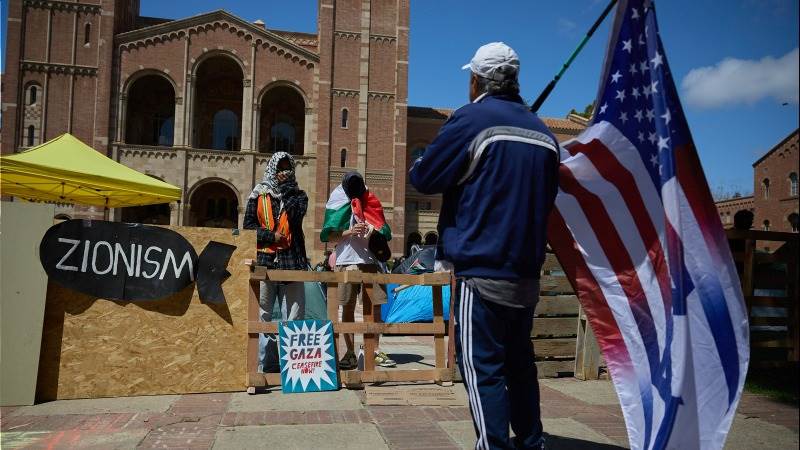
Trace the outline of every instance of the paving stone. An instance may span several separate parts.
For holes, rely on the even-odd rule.
[[[173,403],[168,412],[169,414],[184,416],[205,416],[213,414],[222,414],[227,411],[232,394],[228,393],[213,393],[211,394],[201,394],[183,395]]]
[[[44,431],[13,432],[3,432],[1,448],[5,449],[30,448],[100,450],[133,449],[147,436],[148,430],[135,430],[119,431],[112,433],[77,430],[61,430],[48,432]]]
[[[391,448],[402,449],[455,449],[459,448],[457,443],[449,437],[449,436],[436,422],[416,423],[410,426],[406,423],[385,422],[377,425],[382,435]]]
[[[596,405],[618,405],[619,401],[613,385],[611,381],[603,380],[591,380],[583,381],[572,378],[562,378],[560,379],[540,379],[540,385],[556,390],[566,395],[586,403]]]
[[[389,449],[375,426],[370,424],[338,424],[336,425],[301,425],[247,426],[231,428],[222,428],[217,431],[215,441],[213,445],[213,450],[240,450],[274,448],[279,448],[283,450],[304,449],[349,449],[358,450]]]
[[[783,426],[792,430],[797,433],[800,426],[800,419],[797,405],[790,405],[772,400],[765,396],[746,393],[742,396],[737,412],[748,417],[757,418],[769,423]]]
[[[251,395],[244,393],[234,393],[229,404],[228,411],[233,412],[264,411],[301,411],[324,410],[350,410],[363,409],[363,406],[357,394],[353,391],[343,389],[338,391],[331,391],[314,393],[284,394],[278,390],[273,390],[266,393]]]
[[[543,426],[549,448],[562,449],[605,449],[622,448],[615,445],[613,441],[582,424],[574,420],[566,418],[550,419],[542,418]],[[438,425],[463,449],[475,449],[476,436],[473,424],[470,420],[466,421],[438,422]]]
[[[438,424],[457,445],[459,448],[466,449],[475,449],[476,436],[473,424],[471,420],[459,420],[461,421],[438,422]]]
[[[77,448],[81,449],[162,448],[210,449],[218,440],[220,448],[265,448],[270,439],[279,439],[283,448],[351,448],[358,430],[368,430],[365,448],[394,448],[437,449],[470,448],[474,442],[474,434],[465,395],[464,406],[448,407],[424,406],[363,406],[365,391],[342,391],[310,394],[283,394],[276,389],[265,394],[250,396],[243,393],[202,394],[106,399],[57,401],[34,406],[2,409],[2,448]],[[552,448],[583,449],[614,449],[627,446],[627,433],[619,405],[607,396],[613,391],[609,382],[582,382],[570,379],[542,380],[540,391],[544,426]],[[775,402],[766,397],[744,393],[726,448],[735,450],[755,448],[781,449],[798,447],[798,407]],[[421,383],[385,383],[380,386],[406,390],[436,385]],[[587,386],[595,390],[605,389],[605,393],[585,394]],[[457,383],[453,390],[463,394],[463,385]],[[296,440],[307,432],[311,432],[309,440]],[[282,445],[291,440],[296,447]]]
[[[796,450],[800,445],[798,441],[798,432],[790,430],[782,426],[773,424],[757,418],[748,418],[741,414],[737,414],[726,441],[725,450],[732,450],[766,449],[775,450]]]
[[[215,435],[221,416],[220,415],[206,417],[204,420],[192,421],[184,421],[164,426],[151,430],[142,442],[137,448],[142,449],[169,449],[186,448],[209,449],[213,443]]]
[[[162,395],[160,396],[148,396],[92,399],[62,400],[54,401],[31,406],[26,406],[15,409],[9,416],[54,415],[79,414],[124,413],[153,412],[166,412],[180,396],[174,395]]]
[[[570,418],[543,418],[542,421],[544,430],[549,447],[558,449],[619,448],[612,440],[596,431],[584,424]]]

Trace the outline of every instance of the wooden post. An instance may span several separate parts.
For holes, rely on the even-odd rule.
[[[787,292],[786,292],[789,302],[787,314],[789,319],[788,326],[789,341],[792,347],[789,351],[787,357],[788,361],[797,362],[800,358],[800,330],[798,330],[800,323],[798,312],[800,305],[798,305],[798,276],[800,276],[798,272],[798,263],[797,261],[798,249],[797,240],[793,243],[786,243],[791,246],[791,250],[790,254],[793,255],[787,263]]]
[[[259,333],[248,333],[246,365],[247,369],[246,381],[247,391],[248,394],[255,394],[256,390],[255,386],[251,385],[251,382],[249,374],[257,372],[258,366],[259,344]],[[248,321],[252,322],[260,320],[259,313],[259,304],[260,282],[257,280],[249,280],[250,285],[248,303]]]
[[[447,367],[453,370],[454,375],[456,370],[455,351],[455,313],[456,291],[456,281],[454,276],[452,276],[450,284],[450,305],[449,312],[448,335],[448,344]]]
[[[433,310],[433,324],[444,326],[443,311],[442,286],[432,286]],[[446,351],[444,338],[446,334],[442,333],[434,334],[434,342],[435,364],[436,369],[446,369]],[[439,375],[434,381],[441,386],[444,382]]]
[[[600,354],[598,345],[582,307],[579,307],[578,323],[575,366],[574,373],[576,378],[583,380],[595,380],[599,379]]]
[[[332,323],[334,352],[337,363],[341,356],[339,348],[339,312],[338,289],[338,283],[332,282],[327,283],[327,317]]]
[[[363,310],[363,321],[365,324],[374,323],[374,310],[371,299],[372,288],[380,289],[380,286],[372,283],[363,283],[361,290]],[[375,371],[375,364],[376,338],[376,334],[370,333],[363,334],[364,348],[364,372]]]
[[[753,283],[754,269],[755,249],[756,241],[751,238],[744,239],[745,247],[743,266],[743,274],[742,285],[743,291],[746,301],[750,302],[748,298],[752,296],[754,291],[754,281]]]

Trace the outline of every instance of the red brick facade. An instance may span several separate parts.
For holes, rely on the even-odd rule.
[[[112,0],[98,0],[77,2],[16,0],[10,2],[6,39],[6,62],[3,80],[3,104],[2,153],[10,153],[21,147],[27,147],[31,140],[34,146],[67,131],[104,153],[108,150],[111,109],[114,36],[127,30],[138,13],[138,2],[116,2]],[[33,103],[30,96],[32,86],[36,91]]]
[[[407,249],[406,238],[413,233],[434,238],[439,197],[418,195],[405,182],[413,151],[428,144],[451,111],[408,107],[409,0],[319,0],[318,32],[314,34],[267,29],[261,21],[250,23],[221,10],[183,19],[171,20],[139,16],[139,0],[10,0],[7,31],[6,70],[2,80],[2,154],[37,145],[66,131],[122,163],[182,188],[182,201],[167,205],[111,211],[110,217],[120,220],[205,226],[240,226],[247,197],[273,151],[286,150],[296,155],[298,179],[311,198],[305,228],[307,236],[316,236],[322,224],[327,197],[346,171],[359,170],[383,203],[394,234],[391,247],[397,255]],[[546,120],[562,140],[575,135],[586,125],[579,118]],[[62,217],[103,216],[103,211],[61,208]],[[310,252],[319,255],[325,247],[316,238],[308,239]]]
[[[755,209],[753,196],[747,196],[745,197],[737,197],[716,202],[716,206],[718,210],[723,227],[727,229],[734,227],[734,217],[737,212],[745,210],[755,213]]]
[[[754,228],[772,231],[798,231],[798,166],[800,162],[800,153],[798,153],[798,130],[795,130],[753,164],[754,174],[754,205],[755,209]]]
[[[800,205],[798,194],[798,166],[800,162],[798,151],[798,131],[796,129],[753,164],[754,187],[752,196],[724,200],[716,203],[723,225],[728,228],[733,226],[733,215],[740,210],[749,210],[754,213],[753,229],[786,232],[798,232],[798,210]]]

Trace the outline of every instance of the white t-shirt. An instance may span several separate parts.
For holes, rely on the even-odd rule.
[[[350,235],[341,239],[336,246],[336,265],[341,266],[359,264],[378,264],[378,261],[368,248],[368,239],[354,235]],[[351,228],[355,223],[355,218],[351,216]]]

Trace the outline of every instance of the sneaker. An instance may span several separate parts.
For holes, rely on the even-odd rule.
[[[341,370],[354,370],[357,366],[357,357],[353,351],[347,351],[343,358],[339,362],[337,367]]]
[[[396,362],[388,357],[384,352],[380,351],[375,352],[375,362],[377,366],[384,367],[396,367]]]

